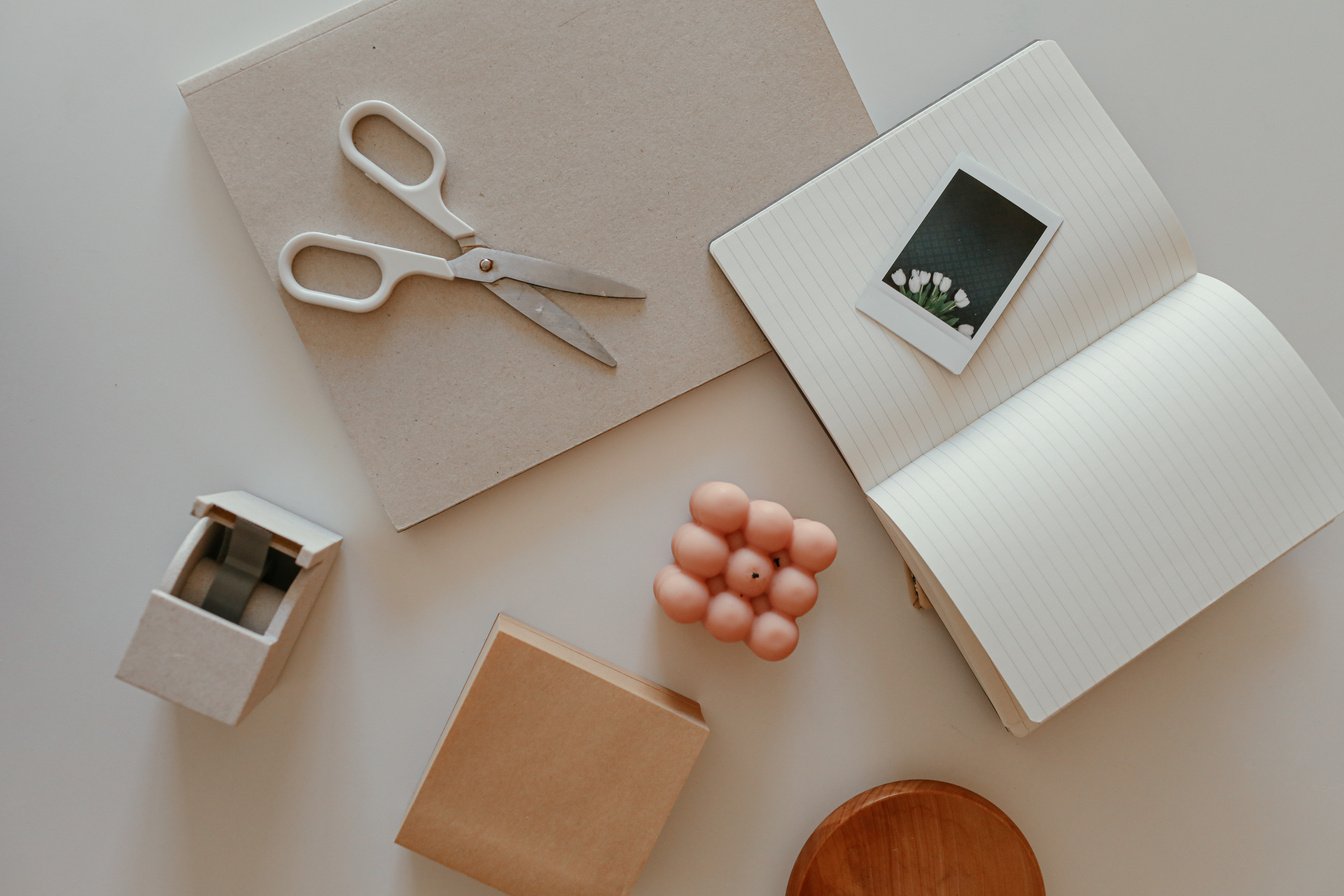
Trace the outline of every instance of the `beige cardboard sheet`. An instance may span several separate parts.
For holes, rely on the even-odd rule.
[[[764,353],[768,346],[706,250],[709,241],[874,137],[875,132],[812,0],[631,2],[393,0],[359,4],[180,85],[191,113],[272,279],[280,246],[297,231],[321,230],[451,257],[458,246],[343,160],[336,130],[344,109],[365,98],[389,100],[437,136],[448,152],[447,204],[492,246],[578,265],[646,288],[647,302],[553,295],[620,360],[612,371],[555,339],[474,283],[410,279],[375,313],[356,315],[298,303],[276,288],[321,374],[390,519],[403,529]],[[367,295],[374,283],[368,271],[341,256],[302,257],[298,275],[311,285]],[[375,127],[356,131],[362,149],[400,175],[402,144]]]

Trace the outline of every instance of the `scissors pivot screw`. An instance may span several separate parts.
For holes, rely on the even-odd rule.
[[[493,269],[494,263],[490,258],[484,258],[479,263],[479,267],[482,272],[488,272]]]

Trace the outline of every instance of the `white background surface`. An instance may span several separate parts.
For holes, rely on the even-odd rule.
[[[11,894],[484,894],[492,891],[392,844],[408,799],[493,616],[502,610],[699,699],[714,732],[637,888],[637,894],[779,894],[806,834],[836,805],[868,786],[910,776],[948,779],[981,792],[1012,814],[1036,848],[1051,894],[1335,893],[1344,877],[1344,757],[1343,528],[1334,525],[1262,573],[1024,741],[1006,734],[936,617],[905,606],[898,558],[807,406],[773,356],[752,364],[399,536],[386,521],[176,92],[175,82],[337,8],[339,0],[26,3],[6,3],[0,37],[0,93],[7,115],[0,179],[0,384],[0,573],[0,892]],[[822,8],[873,117],[883,130],[1035,38],[1056,37],[1176,206],[1205,271],[1230,282],[1259,304],[1305,357],[1336,402],[1344,402],[1343,312],[1337,271],[1343,194],[1339,3],[1057,2],[894,3],[822,0]],[[240,486],[345,534],[345,549],[277,690],[236,730],[195,716],[112,679],[148,594],[185,532],[193,496]],[[716,476],[831,524],[843,545],[793,659],[774,667],[657,616],[648,588],[692,485]]]

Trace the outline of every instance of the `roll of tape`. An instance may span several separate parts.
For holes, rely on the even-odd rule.
[[[284,592],[265,582],[260,582],[254,590],[237,624],[257,634],[264,634],[284,596]],[[198,607],[202,606],[205,596],[219,571],[221,563],[209,558],[202,558],[190,570],[178,596],[181,599]]]
[[[178,596],[183,600],[198,607],[202,605],[205,596],[218,571],[220,564],[212,559],[203,557],[191,568]]]

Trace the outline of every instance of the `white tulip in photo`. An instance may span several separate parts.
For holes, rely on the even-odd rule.
[[[957,308],[966,308],[971,303],[964,289],[959,289],[954,296],[954,303]]]
[[[974,326],[967,324],[963,324],[957,327],[959,334],[968,337],[972,337],[974,334]]]
[[[905,285],[907,280],[906,276],[903,270],[898,269],[891,274],[891,279],[894,285],[898,287],[901,287]]]
[[[950,291],[952,283],[951,278],[945,274],[941,280],[939,287],[942,292],[946,292]]]

